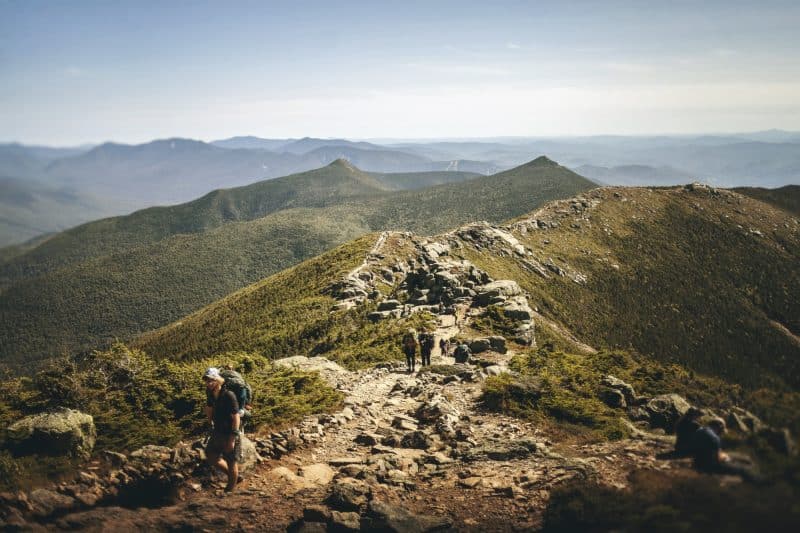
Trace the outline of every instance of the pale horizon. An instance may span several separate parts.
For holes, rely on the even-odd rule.
[[[637,2],[500,2],[491,4],[462,2],[408,2],[394,7],[372,2],[304,2],[299,6],[282,2],[170,2],[83,2],[76,4],[5,0],[0,5],[0,141],[59,146],[115,142],[131,144],[176,137],[208,141],[244,135],[266,138],[429,139],[455,138],[692,135],[800,129],[800,4],[785,1]]]

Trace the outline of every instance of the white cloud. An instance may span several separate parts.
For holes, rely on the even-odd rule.
[[[512,42],[508,42],[506,45],[507,48],[512,50],[521,49],[522,47],[520,44]]]

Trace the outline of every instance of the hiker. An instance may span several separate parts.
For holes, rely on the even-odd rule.
[[[402,349],[406,357],[408,372],[412,374],[415,370],[417,343],[416,333],[413,329],[409,329],[403,337],[402,342]]]
[[[450,344],[448,340],[444,337],[440,339],[439,345],[442,357],[448,357],[449,355]]]
[[[691,441],[691,455],[693,459],[693,466],[697,471],[705,473],[741,476],[745,481],[758,482],[758,476],[753,472],[752,468],[741,460],[732,458],[721,450],[721,442],[720,438],[725,432],[725,422],[720,418],[713,418],[705,425],[696,430]]]
[[[454,352],[455,362],[458,363],[467,363],[471,355],[471,351],[469,347],[464,343],[462,342],[457,345]]]
[[[428,331],[424,331],[420,336],[420,349],[422,362],[422,366],[427,366],[431,364],[431,354],[433,349],[435,345],[435,338],[433,333]]]
[[[225,379],[221,375],[219,369],[210,366],[205,372],[203,376],[206,385],[207,401],[205,413],[212,427],[212,433],[205,450],[208,464],[221,470],[228,476],[228,482],[225,488],[225,492],[232,492],[239,479],[237,459],[240,445],[240,420],[238,400],[233,392],[224,388]]]

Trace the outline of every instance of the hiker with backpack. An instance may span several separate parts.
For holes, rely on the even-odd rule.
[[[431,363],[431,354],[433,349],[435,345],[435,338],[432,332],[427,331],[423,331],[420,337],[420,342],[421,362],[422,366],[429,366]]]
[[[204,372],[203,379],[206,385],[207,401],[205,409],[205,413],[212,426],[212,432],[205,450],[208,464],[221,470],[228,476],[228,482],[225,488],[225,492],[232,492],[239,479],[237,459],[240,452],[241,419],[239,402],[233,391],[225,387],[226,379],[221,375],[220,370],[214,367],[210,367]]]
[[[449,340],[444,337],[440,339],[439,345],[442,357],[447,357],[449,356],[450,344]]]
[[[416,333],[413,329],[409,329],[404,335],[401,343],[403,351],[406,357],[407,368],[409,373],[413,373],[415,370],[417,343]]]

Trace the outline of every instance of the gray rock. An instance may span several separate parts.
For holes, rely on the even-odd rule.
[[[424,432],[419,430],[408,433],[401,438],[400,445],[405,448],[422,449],[424,450],[432,447],[434,443],[430,436]]]
[[[355,441],[358,444],[366,446],[372,446],[376,444],[380,441],[380,436],[376,434],[364,432],[356,436]]]
[[[75,509],[78,503],[74,498],[46,489],[38,489],[31,492],[28,496],[28,500],[32,507],[32,511],[35,516],[42,518],[65,513]]]
[[[527,300],[524,296],[516,296],[506,300],[502,306],[505,316],[511,319],[526,321],[530,321],[533,316],[533,312]]]
[[[112,465],[118,467],[123,466],[127,462],[128,458],[124,454],[108,450],[104,450],[101,455]]]
[[[663,429],[668,432],[673,432],[675,425],[680,417],[690,408],[690,404],[682,397],[674,393],[661,395],[652,398],[645,404],[645,408],[649,415],[650,423],[652,427]]]
[[[623,395],[626,402],[631,405],[635,404],[636,395],[632,386],[625,382],[611,375],[607,375],[602,378],[601,383],[605,386],[611,389],[620,391]]]
[[[510,441],[492,441],[486,442],[479,446],[462,453],[462,459],[466,462],[470,462],[482,460],[508,461],[508,460],[528,457],[544,451],[539,443],[529,439],[518,439]]]
[[[472,353],[476,354],[491,350],[491,341],[487,338],[480,338],[472,340],[469,344],[469,347]]]
[[[299,475],[310,482],[324,486],[331,482],[335,474],[334,470],[324,463],[318,463],[304,466],[299,469]]]
[[[506,339],[501,336],[490,336],[489,339],[492,350],[501,354],[505,354],[507,352],[506,343]]]
[[[388,299],[379,303],[377,310],[380,311],[388,311],[397,309],[402,307],[402,303],[397,300],[393,299]]]
[[[360,517],[359,513],[353,512],[346,512],[332,511],[328,531],[341,532],[353,532],[360,531]]]
[[[748,411],[739,407],[733,407],[731,410],[731,414],[736,415],[741,422],[747,427],[750,432],[759,432],[765,425],[760,419],[759,417]]]
[[[475,305],[480,306],[485,306],[490,304],[492,300],[498,298],[504,300],[516,296],[521,295],[522,291],[516,281],[510,280],[497,280],[477,288],[477,294],[475,298]]]
[[[458,417],[459,413],[445,397],[439,394],[435,394],[432,398],[419,406],[415,412],[415,417],[423,423],[434,423],[444,416],[451,415]]]
[[[328,498],[327,503],[336,509],[347,511],[353,511],[357,512],[364,506],[365,506],[371,497],[371,489],[369,485],[363,481],[358,480],[351,478],[343,478],[336,481]]]
[[[386,268],[382,268],[380,272],[383,279],[390,283],[394,283],[394,272],[390,269]]]
[[[487,375],[492,376],[498,376],[504,372],[503,368],[501,366],[497,365],[490,365],[484,369]]]
[[[372,521],[371,530],[399,533],[417,533],[446,530],[453,526],[452,521],[449,517],[416,514],[412,514],[401,507],[383,502],[373,501],[369,504],[368,514]]]
[[[28,455],[32,454],[81,457],[87,458],[90,456],[96,440],[96,430],[92,416],[72,409],[65,409],[60,411],[35,415],[24,418],[7,427],[6,445],[17,455]]]
[[[151,462],[167,461],[172,455],[172,449],[166,446],[152,445],[146,445],[130,453],[130,457],[140,459]]]
[[[242,435],[240,445],[240,454],[238,460],[240,473],[246,472],[254,468],[262,460],[259,455],[255,443],[244,435]]]

